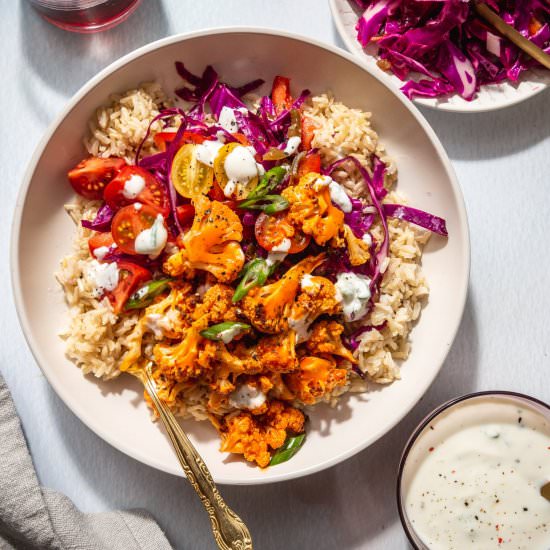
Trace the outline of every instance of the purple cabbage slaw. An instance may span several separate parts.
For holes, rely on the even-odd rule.
[[[386,62],[393,73],[406,83],[400,89],[410,98],[415,96],[434,97],[456,93],[469,101],[474,98],[481,85],[501,82],[505,80],[517,81],[522,72],[534,66],[541,66],[507,39],[490,27],[477,16],[471,2],[459,0],[352,0],[362,13],[356,26],[358,40],[364,47],[372,42],[377,44],[379,57]],[[523,35],[546,52],[550,54],[550,3],[546,0],[486,0],[486,4]],[[409,79],[412,73],[422,74],[421,80]]]
[[[389,234],[387,222],[387,217],[394,217],[417,225],[443,236],[448,236],[445,220],[439,217],[409,206],[394,204],[382,204],[382,199],[388,194],[384,186],[385,164],[374,154],[373,161],[372,177],[358,159],[352,156],[345,157],[334,162],[322,171],[325,175],[330,175],[338,168],[344,168],[352,163],[362,176],[369,194],[373,206],[366,206],[359,199],[352,199],[352,212],[345,214],[344,220],[351,228],[356,237],[361,238],[371,227],[377,215],[383,225],[384,237],[377,251],[371,244],[371,259],[367,265],[355,267],[351,266],[345,257],[332,258],[331,271],[352,271],[369,276],[371,280],[370,286],[372,294],[377,294],[379,290],[379,285],[382,275],[382,266],[388,255],[389,243]]]

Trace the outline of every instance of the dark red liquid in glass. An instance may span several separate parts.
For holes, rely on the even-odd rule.
[[[83,9],[73,9],[65,7],[55,8],[51,7],[52,1],[41,2],[41,0],[31,0],[33,7],[47,20],[53,24],[66,30],[78,32],[93,32],[110,28],[121,22],[129,16],[137,6],[140,0],[106,0],[92,7],[88,7]]]

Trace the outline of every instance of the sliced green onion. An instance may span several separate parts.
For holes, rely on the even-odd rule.
[[[284,444],[275,452],[270,461],[269,465],[272,466],[280,464],[289,460],[296,454],[303,444],[305,440],[306,434],[305,433],[295,436],[290,436],[286,439]]]
[[[267,214],[272,215],[288,208],[289,204],[287,200],[280,195],[263,195],[265,196],[255,199],[248,199],[238,204],[238,208],[243,209],[261,210]]]
[[[263,197],[274,190],[282,181],[287,173],[287,169],[281,166],[277,166],[267,171],[262,177],[258,184],[248,195],[245,202]]]
[[[270,269],[266,261],[261,258],[256,258],[247,263],[243,269],[242,279],[236,289],[231,301],[235,303],[244,298],[251,289],[257,286],[262,286],[266,281],[269,275]]]
[[[250,330],[251,326],[244,323],[227,321],[229,322],[224,322],[211,326],[204,330],[200,331],[201,336],[208,339],[216,341],[223,341],[224,343],[228,343],[236,336],[248,330]]]
[[[165,278],[167,279],[162,279],[150,281],[138,289],[127,301],[125,307],[126,310],[139,309],[146,307],[151,304],[155,297],[162,293],[167,288],[169,283],[173,279]]]

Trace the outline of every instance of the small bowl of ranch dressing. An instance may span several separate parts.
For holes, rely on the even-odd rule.
[[[550,550],[550,502],[541,493],[542,487],[550,481],[550,406],[526,395],[496,391],[471,394],[453,400],[439,407],[420,424],[407,443],[400,462],[397,491],[399,512],[404,529],[413,547],[418,550],[482,550],[499,549]]]

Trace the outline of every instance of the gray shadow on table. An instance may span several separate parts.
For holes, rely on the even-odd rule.
[[[24,70],[19,72],[19,77],[22,81],[22,88],[27,97],[29,105],[44,122],[50,122],[53,113],[45,112],[45,106],[40,94],[44,87],[69,97],[99,71],[118,58],[139,47],[169,34],[169,26],[161,0],[148,0],[141,2],[136,11],[125,21],[112,29],[97,33],[82,34],[65,31],[43,20],[28,2],[19,2],[19,26],[20,46],[24,62]]]
[[[497,158],[522,151],[550,137],[550,88],[533,97],[516,105],[495,111],[478,113],[453,113],[433,110],[425,107],[420,109],[441,140],[451,159],[464,160],[476,160]]]
[[[409,435],[422,418],[437,405],[457,395],[474,391],[478,364],[478,341],[474,295],[470,293],[463,318],[454,343],[440,374],[426,395],[398,426],[363,452],[335,467],[301,479],[263,486],[248,487],[222,486],[221,491],[228,502],[250,527],[257,548],[264,550],[302,550],[306,549],[329,550],[336,548],[363,548],[373,544],[380,532],[398,524],[395,496],[395,479],[401,451]],[[174,547],[188,550],[190,542],[188,532],[195,532],[193,550],[213,549],[209,523],[201,504],[191,488],[184,480],[155,470],[129,458],[109,445],[80,423],[50,389],[49,394],[58,432],[74,461],[86,475],[88,487],[104,501],[117,508],[143,507],[155,515]],[[315,529],[316,525],[330,525],[331,529]]]

